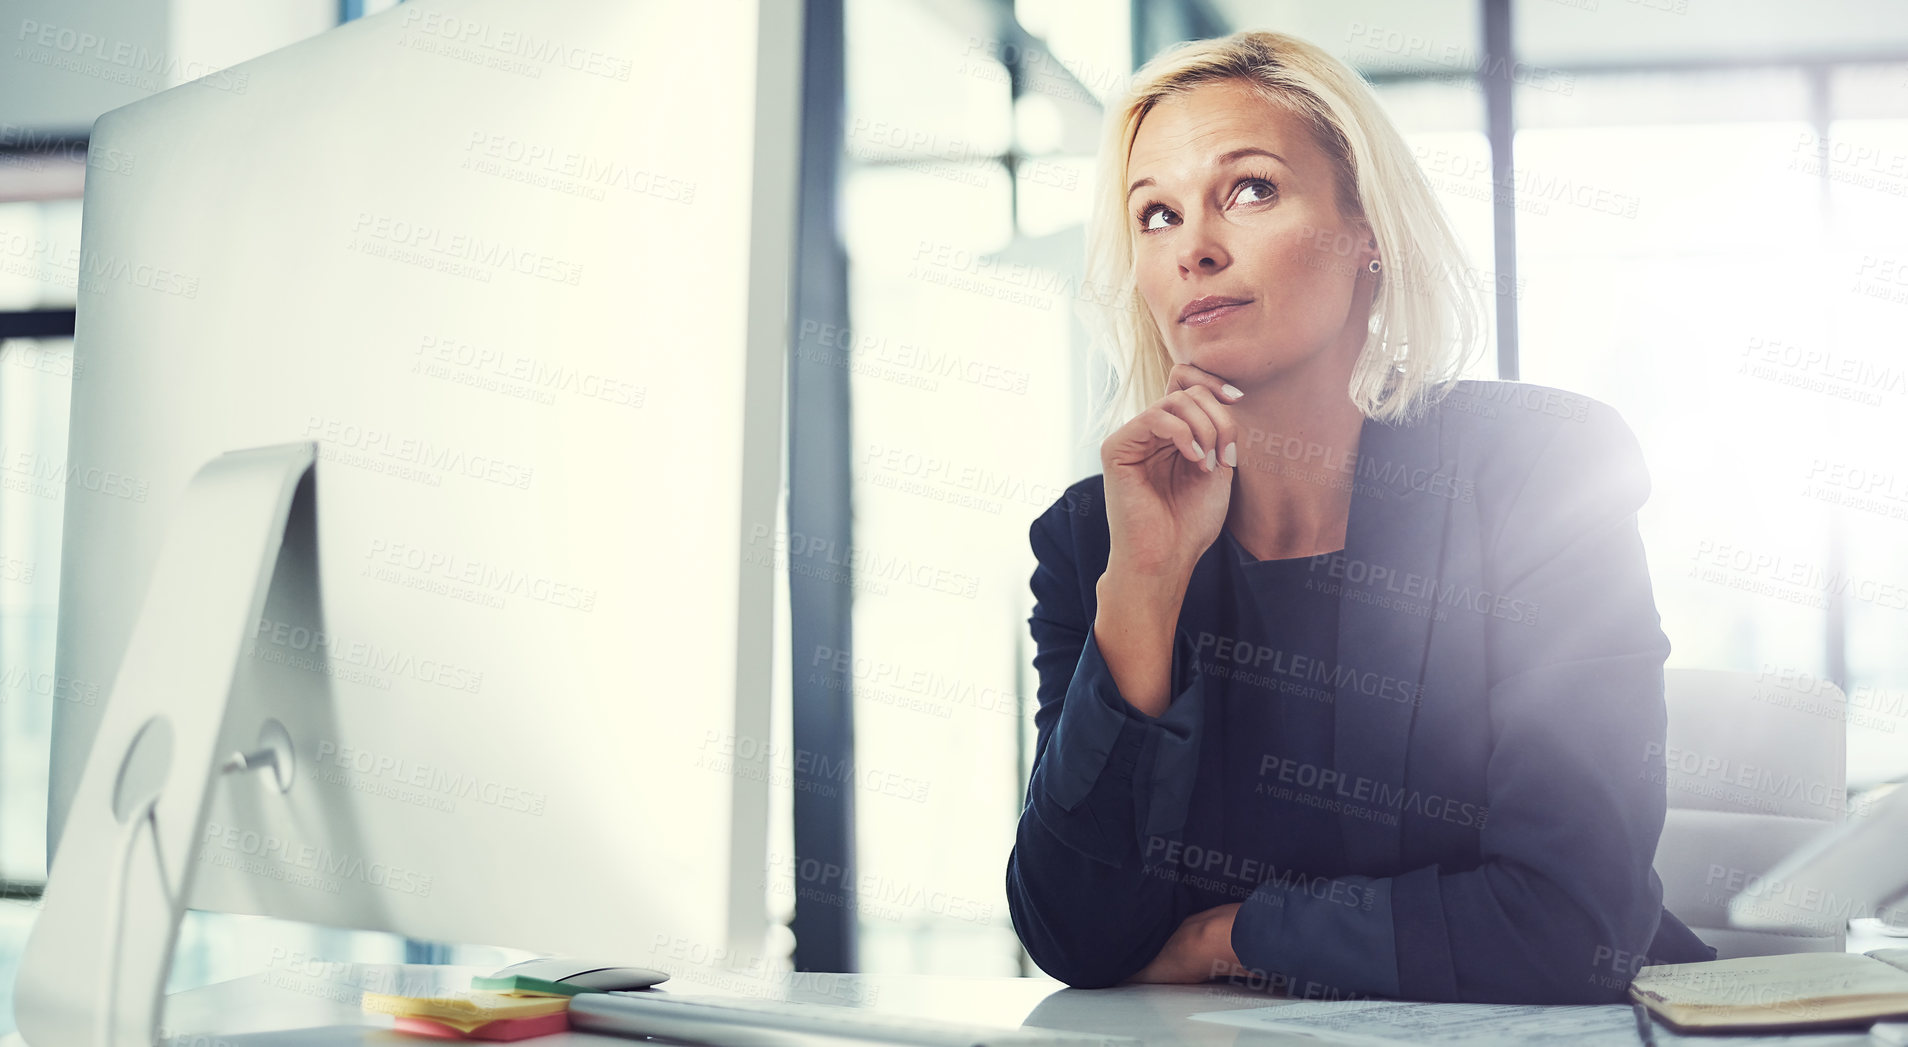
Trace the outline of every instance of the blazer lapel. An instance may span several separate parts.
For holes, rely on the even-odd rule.
[[[1434,409],[1414,425],[1397,426],[1366,420],[1362,429],[1344,553],[1331,568],[1340,586],[1334,702],[1334,762],[1341,777],[1336,791],[1349,804],[1365,808],[1371,817],[1340,815],[1344,849],[1351,869],[1384,876],[1401,867],[1401,822],[1406,775],[1406,753],[1416,702],[1398,700],[1400,694],[1419,695],[1433,619],[1439,608],[1436,595],[1443,538],[1451,500],[1443,494],[1455,484],[1455,462],[1441,459],[1439,413]],[[1328,570],[1326,558],[1315,558],[1316,570]]]

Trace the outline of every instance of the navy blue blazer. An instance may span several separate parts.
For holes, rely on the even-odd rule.
[[[1412,424],[1363,423],[1344,553],[1314,559],[1340,594],[1336,664],[1315,678],[1334,689],[1333,764],[1304,783],[1344,798],[1338,824],[1348,873],[1328,884],[1281,876],[1258,883],[1235,916],[1231,945],[1245,966],[1305,983],[1309,993],[1367,994],[1435,1001],[1586,1003],[1620,1001],[1638,965],[1714,959],[1715,952],[1665,909],[1652,860],[1666,814],[1664,664],[1668,653],[1635,520],[1650,483],[1637,440],[1613,408],[1580,395],[1523,383],[1465,381]],[[1222,535],[1196,562],[1177,625],[1169,709],[1155,719],[1121,698],[1091,633],[1110,543],[1100,474],[1071,485],[1031,526],[1038,710],[1035,760],[1005,879],[1012,922],[1041,969],[1076,988],[1114,986],[1140,971],[1200,903],[1174,881],[1199,869],[1173,869],[1199,768],[1224,748],[1202,733],[1218,609],[1228,605],[1237,565]]]

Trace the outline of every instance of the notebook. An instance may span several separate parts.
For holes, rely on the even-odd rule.
[[[1908,1016],[1908,948],[1890,948],[1859,954],[1832,952],[1790,954],[1642,967],[1631,983],[1630,996],[1677,1032],[1773,1031],[1865,1025],[1882,1018]]]

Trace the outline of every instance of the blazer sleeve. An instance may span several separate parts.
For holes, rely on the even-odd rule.
[[[1025,803],[1006,871],[1011,921],[1031,957],[1047,973],[1077,988],[1118,985],[1152,960],[1188,912],[1164,856],[1183,828],[1196,772],[1203,725],[1204,689],[1190,637],[1177,630],[1172,670],[1174,696],[1165,714],[1154,718],[1137,710],[1120,694],[1094,639],[1083,589],[1098,580],[1081,578],[1064,499],[1034,522],[1029,535],[1038,562],[1030,582],[1036,602],[1029,622],[1036,648],[1033,660],[1038,677],[1035,756]]]
[[[1329,893],[1262,885],[1238,912],[1231,940],[1243,964],[1300,976],[1337,989],[1425,1000],[1565,1004],[1623,1000],[1628,977],[1611,977],[1650,946],[1661,916],[1661,886],[1651,866],[1667,808],[1660,754],[1666,730],[1663,667],[1670,648],[1656,609],[1635,515],[1648,496],[1649,480],[1636,438],[1613,409],[1595,401],[1583,419],[1561,419],[1501,515],[1485,550],[1484,579],[1492,592],[1537,608],[1537,624],[1488,619],[1490,754],[1486,771],[1488,816],[1480,836],[1481,862],[1473,868],[1422,867],[1389,878],[1345,877],[1347,889],[1371,892],[1380,904],[1349,906]]]

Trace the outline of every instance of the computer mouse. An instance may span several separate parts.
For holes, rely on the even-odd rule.
[[[572,957],[550,956],[529,959],[501,968],[488,977],[493,978],[521,977],[566,984],[601,991],[613,991],[643,989],[662,982],[669,977],[666,972],[654,969]]]

